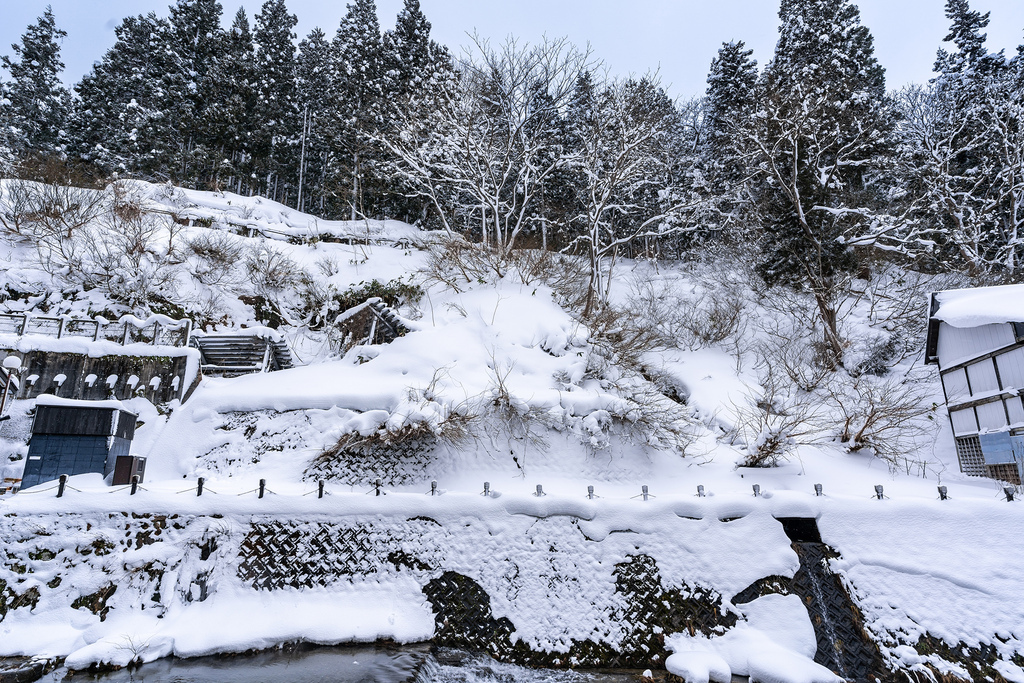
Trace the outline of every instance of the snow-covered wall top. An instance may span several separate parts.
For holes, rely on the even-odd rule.
[[[1011,322],[1024,322],[1024,285],[1006,285],[1000,286],[942,291],[934,294],[938,306],[931,318],[961,328]]]

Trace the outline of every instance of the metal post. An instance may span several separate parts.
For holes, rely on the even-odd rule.
[[[199,477],[197,484],[197,497],[202,496],[205,480],[203,477]]]
[[[1009,486],[1004,488],[1004,493],[1006,497],[1007,502],[1013,502],[1015,494],[1015,489]]]
[[[705,487],[702,485],[698,485],[697,489],[697,493],[698,497],[705,497]]]
[[[57,339],[61,339],[65,328],[66,318],[60,316],[59,323],[57,333]]]
[[[139,475],[133,475],[131,479],[131,486],[130,495],[134,495],[137,493],[139,482]]]
[[[753,484],[752,487],[754,497],[756,497],[760,496],[761,490],[761,488],[759,484]]]
[[[430,494],[433,496],[438,495],[437,492],[437,484],[436,480],[432,480],[431,483],[431,489]]]
[[[482,495],[489,496],[490,494],[490,482],[485,481],[483,487],[483,491]]]
[[[126,320],[124,324],[124,327],[122,339],[122,345],[127,345],[129,338],[129,325],[130,323]]]
[[[325,482],[321,480],[321,481],[318,482],[318,498],[322,499],[324,496]]]
[[[258,496],[261,500],[265,496],[266,483],[266,479],[259,479],[259,492]]]
[[[814,487],[815,495],[819,497],[823,495],[823,488],[822,484],[815,484]]]
[[[375,495],[380,497],[381,493],[382,481],[378,479],[374,481],[375,491]],[[436,482],[433,482],[433,485],[436,486]]]
[[[593,485],[588,485],[587,489],[588,491],[588,499],[594,499],[595,495],[594,490],[595,490]]]
[[[536,487],[536,491],[534,495],[538,497],[540,497],[546,495],[544,492],[541,484],[537,484]]]
[[[649,493],[649,489],[647,485],[642,485],[642,496],[644,501],[648,501]]]
[[[57,495],[58,498],[63,497],[68,478],[68,475],[62,473],[59,478],[58,490]]]
[[[874,489],[877,499],[881,500],[884,498],[883,487],[882,485],[874,485]]]
[[[946,486],[938,486],[939,499],[944,501],[948,499],[948,490]]]

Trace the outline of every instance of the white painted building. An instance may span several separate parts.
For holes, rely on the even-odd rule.
[[[990,477],[1018,484],[1024,479],[1024,318],[1024,285],[1003,286],[948,291],[932,293],[925,362],[938,364],[961,469],[965,474]]]

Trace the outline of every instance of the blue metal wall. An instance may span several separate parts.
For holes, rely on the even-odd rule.
[[[62,474],[72,475],[90,473],[100,473],[106,476],[112,472],[117,455],[129,455],[131,440],[117,437],[35,434],[31,440],[21,486],[23,489],[56,479]]]

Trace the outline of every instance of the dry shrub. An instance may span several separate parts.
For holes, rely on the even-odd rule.
[[[825,386],[826,400],[840,421],[837,438],[851,452],[868,450],[894,470],[910,472],[915,469],[923,474],[929,463],[915,456],[922,440],[929,432],[928,426],[937,408],[921,385],[911,379],[892,377],[881,378],[865,375],[855,377],[837,373]]]
[[[588,359],[588,370],[593,376],[600,377],[605,375],[611,366],[617,365],[627,369],[638,370],[642,368],[644,354],[662,345],[663,340],[655,326],[651,324],[644,311],[632,308],[620,309],[608,306],[599,310],[589,321],[591,352]]]
[[[581,308],[586,297],[585,264],[577,257],[536,249],[516,249],[504,251],[469,241],[457,235],[434,238],[428,247],[426,263],[421,272],[427,282],[441,283],[457,292],[462,291],[468,285],[485,283],[510,276],[526,285],[543,285],[549,287],[558,295],[565,306],[573,310]]]
[[[233,274],[235,266],[241,258],[244,250],[243,246],[236,236],[225,232],[204,230],[188,237],[185,243],[185,253],[191,265],[191,271],[198,281],[207,285],[236,282]]]
[[[668,397],[651,382],[639,381],[629,390],[623,392],[628,408],[621,414],[612,414],[613,421],[628,440],[634,443],[641,443],[655,448],[669,450],[685,455],[687,447],[693,443],[697,436],[696,423],[685,408],[676,401]]]
[[[812,444],[819,441],[823,424],[821,416],[817,410],[815,397],[794,385],[785,372],[780,372],[776,358],[761,350],[757,368],[763,392],[759,397],[751,397],[745,404],[734,406],[738,418],[731,436],[733,443],[740,442],[745,446],[746,455],[739,465],[745,467],[775,467],[787,460],[793,451],[799,446]]]
[[[546,411],[532,406],[515,396],[509,389],[507,380],[514,369],[514,363],[506,366],[499,364],[492,353],[489,367],[490,387],[480,398],[478,411],[487,426],[487,434],[495,452],[501,452],[505,449],[498,442],[497,437],[502,437],[511,442],[516,442],[524,445],[523,460],[513,454],[513,460],[518,469],[525,472],[525,453],[527,449],[547,450],[549,444],[543,434],[553,426]]]
[[[260,240],[257,244],[252,244],[245,254],[244,261],[245,267],[256,294],[270,298],[297,284],[300,276],[301,270],[295,262],[278,249],[265,240]]]

